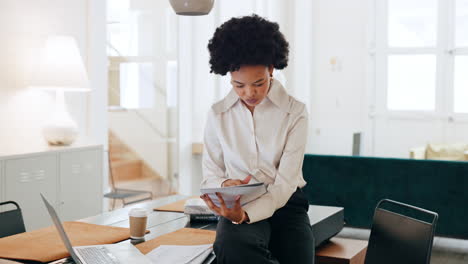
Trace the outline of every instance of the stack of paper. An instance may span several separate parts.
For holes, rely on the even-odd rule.
[[[254,184],[249,184],[217,188],[204,188],[200,190],[202,194],[208,194],[209,196],[216,206],[220,206],[219,200],[216,193],[220,193],[225,201],[227,207],[230,208],[234,206],[236,197],[241,196],[240,202],[242,206],[258,198],[267,192],[267,186],[263,183],[252,183]]]
[[[185,202],[184,207],[184,213],[189,214],[212,214],[212,212],[211,210],[201,198],[197,198],[193,199],[189,199]]]
[[[207,244],[205,245],[186,246],[170,245],[162,245],[151,251],[146,256],[150,258],[151,262],[157,264],[172,264],[177,263],[184,264],[188,263],[193,264],[201,264],[210,263],[215,257],[213,251],[213,244]]]

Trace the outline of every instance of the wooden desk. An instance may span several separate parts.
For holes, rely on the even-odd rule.
[[[317,248],[316,253],[316,264],[362,264],[364,263],[367,246],[368,242],[363,240],[347,239],[334,237],[327,243]]]
[[[118,209],[111,212],[106,212],[99,215],[79,220],[83,222],[95,224],[123,227],[129,227],[128,213],[132,208],[139,207],[145,208],[151,211],[148,220],[147,228],[151,232],[145,236],[145,240],[150,240],[160,236],[177,230],[186,227],[198,228],[212,230],[216,230],[216,223],[190,223],[188,218],[182,213],[164,212],[154,211],[151,209],[186,198],[185,196],[177,195],[172,196],[129,206],[124,208]],[[330,243],[324,245],[317,249],[317,263],[334,263],[338,264],[345,263],[356,264],[363,263],[363,261],[359,262],[358,260],[362,253],[359,249],[364,244],[356,243],[352,243],[347,239],[333,238]],[[0,264],[10,264],[11,262],[3,262],[0,258]],[[119,243],[132,243],[131,239]],[[30,262],[12,262],[14,263],[32,263]],[[364,241],[365,247],[368,243]]]

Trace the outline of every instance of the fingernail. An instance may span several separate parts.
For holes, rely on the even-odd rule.
[[[240,196],[236,196],[235,200],[236,198],[236,201],[240,199]]]

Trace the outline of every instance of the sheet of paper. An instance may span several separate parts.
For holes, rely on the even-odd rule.
[[[182,264],[186,263],[195,264],[202,264],[206,258],[210,255],[213,250],[212,248],[212,244],[208,244],[204,245],[189,246],[167,245],[162,245],[153,250],[146,255],[150,259],[152,263],[159,264],[171,264],[178,263]]]
[[[267,192],[267,187],[262,183],[253,183],[255,184],[250,184],[234,186],[227,187],[213,188],[203,188],[200,190],[202,194],[208,194],[211,199],[218,208],[220,205],[218,198],[215,193],[217,192],[221,194],[228,208],[232,207],[234,205],[236,196],[241,196],[241,205],[244,205],[256,199],[261,196]]]

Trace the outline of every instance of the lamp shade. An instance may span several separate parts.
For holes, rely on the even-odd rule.
[[[74,38],[70,36],[52,36],[47,39],[44,47],[41,51],[37,68],[34,72],[30,81],[30,86],[45,89],[62,89],[65,91],[89,91],[90,89],[89,81],[87,75],[78,47]]]
[[[206,15],[212,10],[214,2],[214,0],[169,0],[170,3],[176,14],[180,15],[191,16],[195,16]]]

